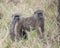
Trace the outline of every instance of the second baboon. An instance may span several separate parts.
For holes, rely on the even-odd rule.
[[[21,16],[17,14],[13,14],[15,15],[12,15],[12,20],[10,25],[9,34],[12,41],[17,41],[22,38],[24,36],[24,39],[26,39],[27,37],[27,35],[26,33],[22,28],[20,23],[19,27],[17,27],[19,23],[19,22],[23,19],[19,17]],[[20,33],[21,31],[21,35]],[[21,37],[21,38],[20,38],[20,37]]]

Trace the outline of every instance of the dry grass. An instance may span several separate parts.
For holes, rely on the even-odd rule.
[[[4,14],[3,15],[3,17],[4,18],[0,19],[0,48],[59,48],[60,46],[59,47],[60,43],[59,40],[60,42],[58,35],[57,24],[56,23],[57,9],[57,0],[19,0],[21,1],[14,0],[11,2],[8,1],[10,0],[0,0],[0,13]],[[39,9],[44,10],[44,12],[45,16],[44,14],[45,22],[45,34],[44,32],[45,36],[45,41],[42,39],[40,40],[35,37],[37,37],[37,33],[34,33],[37,31],[32,31],[29,33],[28,34],[28,40],[21,40],[20,42],[16,42],[12,43],[9,37],[9,28],[11,17],[12,14],[17,13],[21,14],[21,15],[26,17],[27,16],[31,16],[34,12],[36,10]]]

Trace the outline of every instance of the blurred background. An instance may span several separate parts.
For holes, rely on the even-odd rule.
[[[57,8],[58,4],[57,0],[0,0],[0,48],[60,48],[60,40],[58,36],[59,33],[58,30],[56,18],[58,14]],[[30,32],[29,34],[28,32],[28,37],[29,39],[25,41],[26,40],[22,40],[19,42],[14,42],[13,44],[9,38],[9,27],[11,22],[10,21],[12,17],[12,14],[16,13],[20,14],[20,15],[25,17],[32,16],[32,15],[34,12],[35,11],[39,9],[44,10],[45,25],[45,32],[44,32],[46,40],[46,45],[42,39],[38,41],[36,38],[35,39],[37,33],[35,33],[36,31],[35,30]]]

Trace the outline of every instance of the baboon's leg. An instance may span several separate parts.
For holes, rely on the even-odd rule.
[[[15,40],[18,41],[21,39],[21,31],[22,33],[21,23],[20,26],[18,21],[15,26],[16,26],[15,29]]]
[[[25,39],[29,38],[27,36],[27,34],[25,30],[24,29],[22,32],[22,37]]]
[[[27,34],[24,30],[23,32],[21,28],[20,32],[17,33],[16,37],[17,41],[21,40],[22,39],[27,39]]]
[[[44,38],[44,26],[41,26],[41,28],[42,38]]]
[[[26,39],[27,38],[27,34],[25,30],[24,29],[23,25],[19,23],[18,23],[16,27],[16,31],[15,36],[16,34],[16,40],[18,41],[22,39],[22,38]]]
[[[42,25],[41,28],[41,32],[44,33],[44,25]]]
[[[41,28],[42,39],[44,36],[44,18],[42,18],[41,21],[41,23],[39,23],[39,27]]]
[[[18,31],[20,32],[16,32],[15,37],[15,41],[17,41],[21,40],[22,36],[21,37],[22,32],[21,34],[22,31]]]
[[[25,29],[23,25],[21,25],[21,28],[20,37],[24,39],[27,39],[27,35],[26,28]]]
[[[38,37],[41,38],[42,38],[42,33],[40,27],[36,27]]]
[[[12,41],[15,41],[15,34],[14,29],[14,25],[12,25],[10,26],[10,30],[9,34]]]
[[[20,37],[19,33],[16,33],[15,40],[18,41],[19,41],[21,36]]]
[[[44,38],[44,24],[42,24],[41,28],[42,38]]]
[[[14,32],[10,32],[10,37],[12,41],[15,41],[15,36]]]

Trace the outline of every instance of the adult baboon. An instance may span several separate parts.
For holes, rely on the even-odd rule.
[[[44,34],[44,15],[43,15],[43,10],[38,10],[34,12],[33,16],[30,17],[24,18],[19,21],[18,25],[17,25],[17,32],[19,32],[20,35],[23,35],[22,33],[23,33],[23,30],[27,34],[26,31],[30,31],[32,29],[32,30],[36,30],[38,34],[39,38],[42,38],[44,35],[43,34]],[[25,34],[24,34],[25,35]],[[20,37],[21,37],[21,36]]]
[[[16,33],[15,35],[16,32],[15,27],[16,29],[16,25],[19,21],[20,20],[19,15],[15,14],[16,15],[12,15],[12,20],[10,26],[10,30],[9,35],[10,33],[10,38],[11,38],[13,42],[15,39]]]

